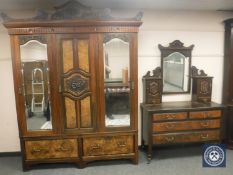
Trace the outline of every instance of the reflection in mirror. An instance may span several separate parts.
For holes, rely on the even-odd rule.
[[[176,94],[189,93],[190,91],[190,74],[191,64],[192,50],[194,46],[195,45],[191,45],[187,47],[183,46],[185,44],[178,40],[174,40],[173,42],[169,43],[169,47],[162,46],[160,43],[158,46],[161,52],[161,62],[163,85],[163,94]]]
[[[189,71],[189,58],[178,52],[173,52],[173,53],[164,58],[163,59],[163,92],[184,92],[188,91]]]
[[[130,126],[130,98],[129,75],[129,42],[126,36],[126,39],[119,38],[113,37],[115,38],[107,39],[104,43],[104,64],[105,72],[104,76],[105,90],[104,88],[105,96],[105,125],[108,127],[121,127]]]
[[[46,42],[42,43],[35,39],[31,38],[29,40],[25,39],[28,36],[22,36],[20,42],[21,63],[23,79],[23,84],[26,114],[26,121],[28,130],[52,130],[51,115],[49,87],[48,64],[47,50],[47,46]]]

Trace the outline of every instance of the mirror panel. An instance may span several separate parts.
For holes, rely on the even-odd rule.
[[[189,71],[189,57],[186,57],[182,54],[178,52],[175,52],[171,54],[163,59],[163,92],[186,92],[188,91]]]
[[[28,131],[45,130],[52,130],[52,125],[51,121],[52,121],[50,101],[50,93],[48,69],[47,43],[47,38],[42,36],[20,36],[20,48],[21,64],[21,68],[23,79],[23,88],[25,103],[25,109],[27,129]]]
[[[105,35],[104,50],[104,84],[105,90],[104,88],[105,100],[105,127],[126,127],[130,126],[130,80],[129,74],[130,70],[129,44],[129,36],[126,34],[115,34],[109,37],[109,33]]]
[[[190,91],[190,80],[191,58],[191,53],[194,46],[194,45],[188,46],[190,47],[185,47],[183,43],[180,40],[176,40],[171,43],[170,42],[168,47],[165,47],[159,44],[159,48],[161,52],[161,66],[162,70],[163,90],[163,94],[176,94],[189,93]]]

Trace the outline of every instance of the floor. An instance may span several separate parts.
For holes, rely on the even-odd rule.
[[[154,159],[152,159],[151,163],[147,164],[146,156],[144,151],[140,151],[139,158],[139,165],[134,165],[129,161],[124,160],[104,161],[99,161],[91,163],[84,169],[78,169],[75,165],[71,164],[47,164],[39,165],[35,167],[31,170],[26,172],[22,172],[21,165],[21,158],[16,156],[10,157],[0,157],[0,175],[46,175],[44,174],[53,175],[93,175],[91,174],[100,175],[190,175],[232,175],[233,169],[233,150],[227,150],[227,162],[226,168],[202,168],[202,158],[201,156],[202,148],[199,144],[198,146],[184,146],[164,148],[160,148],[154,151]]]

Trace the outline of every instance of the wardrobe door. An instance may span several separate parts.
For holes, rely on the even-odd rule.
[[[59,91],[61,95],[62,113],[63,124],[65,132],[71,132],[76,133],[82,131],[93,130],[95,127],[96,98],[95,56],[95,35],[91,35],[83,34],[77,35],[69,34],[67,35],[59,35],[58,40],[58,44],[59,67],[60,72],[59,75],[60,83],[59,87]]]

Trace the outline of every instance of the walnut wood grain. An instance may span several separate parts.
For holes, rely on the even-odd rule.
[[[77,157],[79,156],[78,151],[78,144],[76,139],[66,139],[62,140],[49,140],[29,141],[25,141],[25,145],[26,157],[27,160],[49,159],[62,158]]]
[[[220,123],[221,125],[220,119],[217,119],[213,120],[207,120],[191,121],[173,122],[154,123],[153,122],[152,129],[153,133],[162,132],[179,131],[203,129],[207,129],[220,128]]]
[[[212,111],[202,111],[194,112],[190,112],[189,117],[191,119],[198,119],[213,118],[217,118],[221,117],[221,110],[214,110]]]
[[[66,118],[66,128],[72,129],[70,128],[76,128],[77,126],[76,112],[76,108],[75,101],[67,97],[65,97],[65,102]]]
[[[125,154],[129,154],[134,152],[134,140],[133,136],[107,136],[103,137],[83,138],[83,146],[84,156],[95,156],[106,155]]]
[[[72,40],[64,40],[62,41],[62,45],[63,61],[63,69],[64,73],[67,72],[74,67],[73,62],[73,44]]]
[[[162,134],[154,135],[152,139],[153,140],[153,144],[159,145],[160,144],[165,144],[182,143],[200,142],[209,141],[216,141],[220,139],[220,134],[219,130],[214,130],[216,131],[204,131],[200,132],[182,133],[164,134]]]
[[[188,115],[188,113],[186,112],[183,112],[179,113],[165,113],[157,114],[153,114],[153,121],[157,121],[172,120],[179,120],[186,119]]]
[[[85,72],[89,72],[89,44],[88,40],[78,40],[77,46],[79,63],[79,68],[85,71]]]
[[[92,111],[91,106],[91,100],[90,96],[88,96],[86,97],[80,101],[80,106],[81,106],[80,108],[81,126],[79,127],[84,128],[90,128],[92,126],[92,122],[91,109]]]

